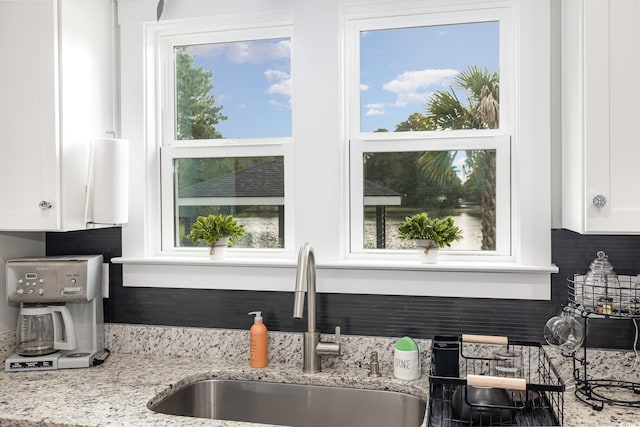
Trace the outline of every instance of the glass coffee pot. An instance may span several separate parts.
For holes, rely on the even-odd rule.
[[[76,334],[74,325],[68,308],[64,306],[52,306],[36,304],[34,305],[22,305],[19,314],[16,333],[17,347],[18,354],[22,356],[38,356],[50,354],[60,350],[73,350],[76,346]]]

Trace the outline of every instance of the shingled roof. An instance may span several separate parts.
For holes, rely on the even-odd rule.
[[[282,161],[275,160],[260,163],[242,170],[217,177],[192,185],[180,191],[180,197],[284,197],[284,170]]]
[[[284,197],[284,169],[282,161],[275,160],[263,162],[239,171],[213,178],[193,185],[181,190],[179,194],[180,198],[203,197],[203,198],[220,197]],[[364,197],[401,197],[402,194],[369,180],[364,181]]]

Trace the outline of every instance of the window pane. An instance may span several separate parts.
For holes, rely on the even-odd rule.
[[[361,132],[392,131],[423,131],[432,130],[497,128],[499,124],[499,22],[474,23],[382,30],[360,32],[360,92]]]
[[[220,214],[232,215],[241,224],[245,224],[245,236],[233,247],[256,248],[282,248],[284,244],[284,176],[283,157],[279,156],[266,157],[191,158],[178,159],[174,160],[174,177],[177,190],[175,196],[176,228],[176,246],[194,246],[192,242],[184,237],[191,230],[191,226],[199,215]]]
[[[176,72],[176,140],[231,138],[259,138],[291,136],[291,107],[290,39],[273,39],[265,40],[181,46],[174,49]]]
[[[398,227],[405,217],[424,211],[432,218],[452,216],[463,233],[463,240],[452,243],[451,250],[495,250],[496,234],[496,150],[470,150],[463,151],[383,152],[363,153],[364,173],[364,249],[402,249],[415,247],[414,241],[398,239]]]

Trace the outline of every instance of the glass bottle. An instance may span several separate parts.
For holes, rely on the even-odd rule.
[[[622,304],[622,296],[618,277],[609,261],[607,256],[604,251],[597,251],[597,257],[590,263],[590,269],[585,278],[583,290],[583,305],[586,310],[600,314],[608,315],[612,314],[621,308]]]

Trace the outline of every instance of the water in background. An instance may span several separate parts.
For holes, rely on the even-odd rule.
[[[239,247],[268,248],[279,248],[278,227],[278,219],[276,215],[272,217],[253,217],[239,218],[238,222],[245,225],[246,235],[234,246]],[[482,238],[481,227],[481,218],[464,212],[452,216],[457,226],[463,230],[463,239],[458,242],[452,242],[451,250],[480,250]],[[415,242],[411,240],[403,240],[398,237],[398,227],[404,219],[405,215],[388,215],[386,221],[386,249],[404,249],[415,248]],[[364,223],[365,233],[364,240],[366,249],[375,249],[376,241],[376,228],[374,215],[366,215]]]
[[[457,225],[463,232],[463,239],[457,242],[453,242],[451,246],[451,250],[481,250],[482,235],[481,228],[481,218],[463,212],[457,215],[451,215]],[[398,238],[398,227],[404,220],[404,216],[400,217],[388,216],[386,222],[386,249],[408,249],[416,247],[414,240],[406,240]],[[375,249],[376,245],[376,227],[375,218],[365,218],[365,249]]]

